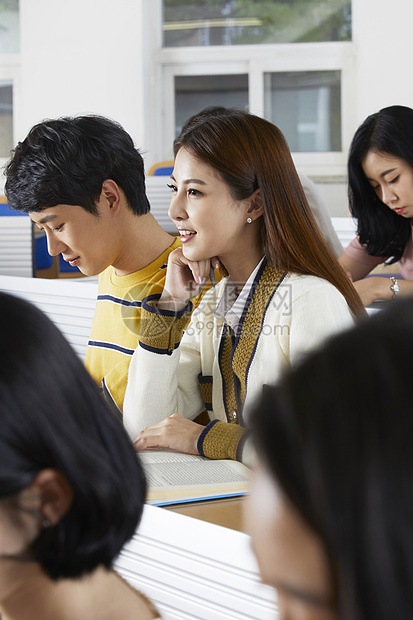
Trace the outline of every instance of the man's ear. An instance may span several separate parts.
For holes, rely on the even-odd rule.
[[[260,189],[257,189],[251,196],[249,199],[249,207],[247,211],[250,215],[250,216],[254,220],[261,216],[263,212],[264,208],[264,204]]]
[[[71,507],[73,500],[73,491],[69,483],[60,471],[53,469],[44,469],[37,474],[29,487],[24,492],[26,505],[30,503],[30,498],[37,503],[35,510],[39,513],[41,522],[40,527],[45,522],[52,526],[56,525],[65,515]]]
[[[100,200],[104,199],[107,203],[112,214],[116,214],[119,210],[121,205],[122,193],[117,183],[111,179],[107,179],[103,181],[101,195]]]

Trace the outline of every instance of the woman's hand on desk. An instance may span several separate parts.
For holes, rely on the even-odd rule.
[[[393,299],[394,292],[391,288],[393,282],[389,277],[381,276],[373,276],[353,282],[353,284],[357,291],[365,307],[368,306],[375,300],[389,300]],[[413,281],[401,279],[398,279],[398,285],[400,290],[399,294],[400,296],[413,295]]]
[[[391,299],[393,294],[390,288],[391,282],[388,278],[384,278],[376,276],[371,276],[373,277],[366,278],[353,282],[353,284],[362,301],[363,305],[366,307],[378,299]]]
[[[175,413],[164,420],[140,432],[133,441],[133,448],[137,451],[153,448],[167,448],[188,454],[199,455],[197,448],[198,439],[204,427],[180,415]]]

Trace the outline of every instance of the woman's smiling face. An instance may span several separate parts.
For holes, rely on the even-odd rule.
[[[250,235],[247,222],[250,200],[238,201],[231,196],[229,187],[213,168],[186,149],[182,147],[176,156],[171,185],[173,195],[170,204],[169,215],[176,225],[179,232],[185,257],[193,262],[217,256],[226,264],[225,256],[231,256],[231,260],[238,253],[245,252],[245,244]]]

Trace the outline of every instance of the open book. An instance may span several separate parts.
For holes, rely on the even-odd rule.
[[[145,471],[148,485],[147,503],[160,506],[169,504],[182,503],[207,499],[245,495],[248,491],[250,471],[246,466],[238,462],[229,460],[210,460],[200,456],[196,456],[166,451],[144,451],[138,453]]]

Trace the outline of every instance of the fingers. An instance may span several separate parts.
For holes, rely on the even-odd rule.
[[[183,257],[186,261],[186,265],[191,271],[193,278],[194,283],[198,288],[203,286],[211,276],[211,271],[212,273],[214,269],[218,269],[220,265],[219,260],[217,257],[210,258],[198,261],[191,261]]]
[[[178,414],[174,414],[164,420],[140,432],[132,442],[133,448],[137,451],[154,448],[159,449],[164,449],[166,448],[189,454],[198,454],[197,445],[198,438],[202,431],[203,427],[189,420]]]
[[[219,267],[219,261],[217,257],[213,257],[210,261],[211,265],[210,269],[210,273],[209,275],[212,286],[215,287],[216,283],[216,281],[214,269],[218,269]]]
[[[189,260],[187,264],[190,269],[192,273],[194,281],[198,288],[203,286],[209,278],[210,272],[211,262],[209,258],[204,260],[195,262]]]
[[[181,247],[175,250],[169,255],[165,286],[161,298],[159,305],[167,309],[175,309],[170,307],[179,302],[179,309],[183,308],[190,299],[199,294],[208,279],[214,284],[213,270],[210,267],[219,268],[219,259],[216,257],[208,258],[198,261],[192,261],[185,257]]]
[[[147,449],[154,448],[164,447],[159,440],[159,435],[156,433],[154,434],[147,429],[144,431],[134,439],[132,445],[136,452]]]
[[[193,275],[194,282],[197,284],[205,283],[209,276],[211,266],[215,269],[219,269],[220,263],[218,257],[207,258],[199,261],[192,261],[186,258],[181,247],[179,247],[170,254],[168,262],[168,269],[174,264],[177,268],[184,269],[188,266]]]

